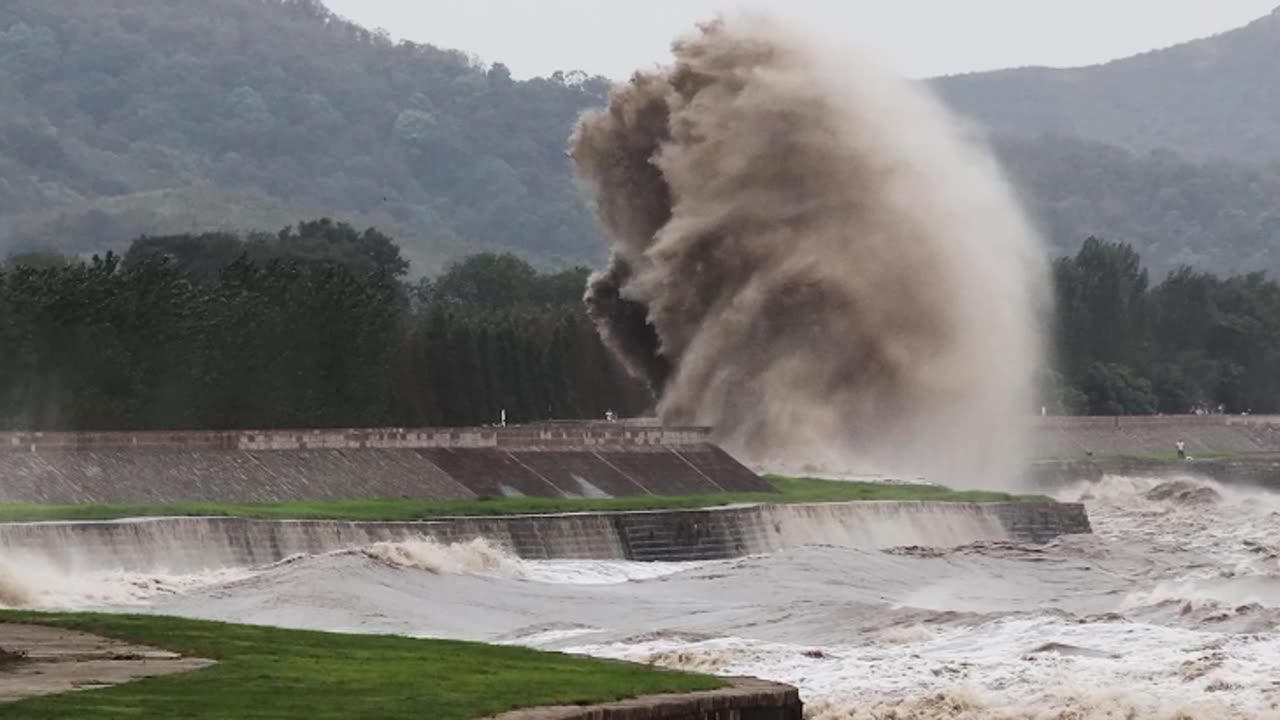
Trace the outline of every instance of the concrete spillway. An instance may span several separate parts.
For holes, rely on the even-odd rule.
[[[808,505],[756,505],[703,510],[460,518],[415,522],[268,521],[227,518],[162,518],[96,522],[0,523],[0,555],[12,561],[73,573],[92,570],[159,571],[178,574],[221,568],[261,566],[299,554],[314,554],[366,546],[378,542],[430,538],[447,544],[482,538],[521,558],[674,561],[725,559],[811,545],[881,548],[909,545],[946,547],[981,541],[1006,540],[1046,541],[1063,534],[1090,532],[1088,517],[1081,505],[1041,503],[978,504],[909,502],[858,502]]]

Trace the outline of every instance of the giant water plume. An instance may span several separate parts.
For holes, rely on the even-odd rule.
[[[586,305],[604,340],[632,372],[655,388],[663,421],[711,425],[730,448],[754,460],[840,462],[929,473],[951,482],[993,482],[1019,455],[1040,345],[1037,328],[1044,274],[1040,245],[992,158],[918,85],[888,77],[865,63],[847,61],[764,18],[739,16],[709,23],[673,44],[674,64],[616,87],[606,109],[583,116],[572,140],[571,153],[578,176],[594,194],[599,218],[613,241],[611,262],[590,280]]]

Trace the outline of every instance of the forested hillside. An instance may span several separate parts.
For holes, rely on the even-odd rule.
[[[1029,211],[1037,219],[1055,255],[1075,253],[1083,239],[1095,234],[1126,242],[1140,252],[1157,279],[1182,265],[1220,273],[1238,273],[1265,270],[1280,277],[1280,173],[1275,169],[1257,168],[1223,162],[1192,162],[1169,150],[1138,152],[1078,139],[1060,137],[1027,139],[1005,136],[995,143],[996,152]]]
[[[123,248],[135,236],[281,228],[305,217],[330,216],[396,236],[415,276],[437,272],[450,259],[486,249],[511,250],[543,268],[599,262],[604,245],[570,176],[563,148],[579,112],[603,102],[609,82],[577,72],[516,83],[501,64],[486,65],[457,51],[395,42],[330,15],[318,0],[7,0],[0,4],[0,257],[21,250],[52,247],[73,254]],[[996,130],[993,141],[1020,193],[1058,254],[1074,252],[1084,238],[1095,234],[1134,245],[1157,277],[1184,262],[1220,274],[1261,268],[1280,276],[1277,172],[1266,167],[1201,159],[1215,153],[1258,162],[1280,143],[1280,83],[1269,70],[1280,55],[1280,23],[1273,17],[1217,38],[1080,71],[1013,71],[938,80],[946,100]],[[1169,148],[1131,151],[1113,145]],[[1073,133],[1115,145],[1068,137]]]
[[[449,257],[487,247],[517,249],[553,264],[594,258],[600,247],[562,155],[569,129],[581,109],[601,102],[608,83],[578,74],[515,83],[502,65],[484,66],[457,51],[397,43],[334,17],[316,0],[7,0],[0,4],[0,252],[50,243],[70,252],[121,247],[137,234],[283,226],[311,214],[330,214],[395,232],[420,273],[436,269]]]
[[[1280,14],[1280,9],[1242,29],[1091,67],[1068,69],[1026,68],[939,78],[933,84],[950,106],[996,132],[1035,137],[1045,134],[1069,135],[1140,150],[1172,148],[1198,159],[1228,159],[1245,163],[1280,162],[1280,81],[1273,69],[1280,63]]]

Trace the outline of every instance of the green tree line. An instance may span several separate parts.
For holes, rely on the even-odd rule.
[[[613,363],[580,307],[585,268],[544,275],[511,255],[481,254],[459,261],[435,280],[405,283],[407,265],[393,241],[383,234],[325,220],[293,226],[277,234],[176,236],[138,239],[126,253],[73,261],[49,253],[12,257],[0,272],[0,422],[5,428],[58,430],[467,425],[496,422],[503,409],[511,422],[643,412],[653,401]]]
[[[1055,352],[1059,367],[1045,374],[1045,395],[1050,411],[1102,415],[1207,412],[1280,412],[1280,286],[1261,272],[1221,277],[1183,265],[1168,274],[1159,284],[1153,286],[1137,252],[1126,244],[1089,237],[1075,256],[1059,258],[1052,267],[1056,293]]]
[[[107,254],[82,261],[44,252],[11,257],[0,269],[0,428],[59,430],[471,425],[496,422],[504,409],[511,423],[602,416],[608,410],[634,415],[651,410],[653,397],[616,365],[581,309],[587,269],[543,273],[513,255],[484,253],[461,259],[437,277],[410,282],[398,245],[387,234],[320,219],[272,233],[182,235],[138,238],[123,255]],[[1058,258],[1053,267],[1056,308],[1052,332],[1055,367],[1044,371],[1044,406],[1054,413],[1103,414],[1280,411],[1280,286],[1260,273],[1223,277],[1182,267],[1153,287],[1138,255],[1130,246],[1090,237],[1075,256]]]

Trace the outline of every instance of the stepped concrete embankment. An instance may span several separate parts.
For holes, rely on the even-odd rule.
[[[1080,481],[1097,481],[1105,475],[1160,478],[1182,476],[1203,477],[1227,484],[1250,485],[1280,490],[1280,416],[1245,416],[1207,415],[1201,416],[1116,417],[1060,417],[1038,418],[1033,436],[1038,460],[1030,466],[1029,477],[1039,487],[1057,487]],[[1179,442],[1183,443],[1191,462],[1169,459]]]
[[[1061,535],[1091,532],[1088,517],[1082,505],[1043,503],[850,502],[794,505],[753,505],[700,510],[447,518],[418,522],[277,521],[213,517],[154,518],[91,522],[0,523],[0,557],[70,572],[98,569],[184,573],[217,568],[262,566],[300,554],[315,554],[357,548],[383,541],[405,541],[429,538],[446,543],[485,539],[525,559],[595,559],[649,561],[690,561],[726,559],[814,544],[874,548],[905,546],[947,547],[982,541],[1016,540],[1042,543]]]
[[[724,491],[773,491],[771,486],[712,443],[707,428],[678,428],[588,423],[511,428],[101,433],[0,433],[0,503],[80,504],[85,503],[259,502],[406,497],[439,500],[521,496],[590,497],[709,494]]]
[[[1202,478],[1228,485],[1260,487],[1280,491],[1280,456],[1269,455],[1265,456],[1200,459],[1181,461],[1121,457],[1115,458],[1051,460],[1034,463],[1029,471],[1032,481],[1040,488],[1057,488],[1080,482],[1096,482],[1108,475],[1125,477],[1167,479],[1183,477]]]
[[[1280,452],[1280,416],[1189,415],[1185,416],[1063,417],[1039,417],[1034,420],[1033,447],[1035,456],[1046,459],[1079,458],[1091,453],[1095,456],[1136,456],[1171,453],[1179,441],[1184,442],[1188,454],[1234,454]]]

